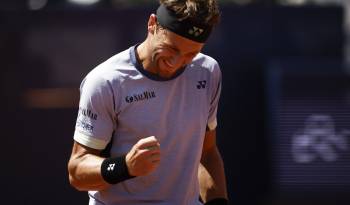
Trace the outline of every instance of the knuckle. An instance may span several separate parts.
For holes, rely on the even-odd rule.
[[[142,139],[138,141],[135,145],[138,147],[141,145],[142,145]]]
[[[140,145],[141,145],[145,143],[145,139],[141,139],[136,143]]]

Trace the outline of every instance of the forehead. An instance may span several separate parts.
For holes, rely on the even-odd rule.
[[[181,36],[167,29],[165,29],[163,43],[176,49],[184,53],[200,52],[204,45],[204,43],[202,43],[196,42]]]

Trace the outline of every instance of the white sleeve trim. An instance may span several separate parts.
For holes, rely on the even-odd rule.
[[[212,122],[208,122],[208,126],[210,130],[214,130],[217,126],[217,119],[215,118]]]
[[[109,143],[102,140],[97,139],[82,133],[76,130],[74,134],[74,140],[83,145],[91,148],[101,150],[105,148],[107,145]]]

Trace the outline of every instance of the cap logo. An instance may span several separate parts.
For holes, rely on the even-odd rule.
[[[209,37],[212,30],[213,26],[210,25],[202,22],[198,22],[198,21],[192,18],[186,18],[184,19],[179,17],[179,16],[176,12],[172,10],[167,8],[164,4],[160,4],[159,8],[157,10],[157,20],[160,24],[163,27],[183,37],[193,41],[201,43],[205,43],[206,41]]]

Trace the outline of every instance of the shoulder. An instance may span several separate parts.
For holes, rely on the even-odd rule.
[[[82,87],[85,84],[90,84],[93,86],[103,87],[107,86],[110,87],[114,87],[121,82],[122,82],[126,75],[136,71],[130,59],[129,48],[113,56],[100,64],[90,71],[85,77],[82,83]]]
[[[218,63],[213,57],[203,54],[204,53],[200,53],[192,60],[193,67],[197,68],[204,69],[210,72],[220,72],[220,67]]]
[[[200,73],[204,74],[204,73],[209,76],[211,77],[209,78],[220,79],[221,77],[221,72],[219,64],[215,59],[209,56],[202,53],[199,53],[193,60],[191,63],[190,68],[190,69],[196,73]]]

